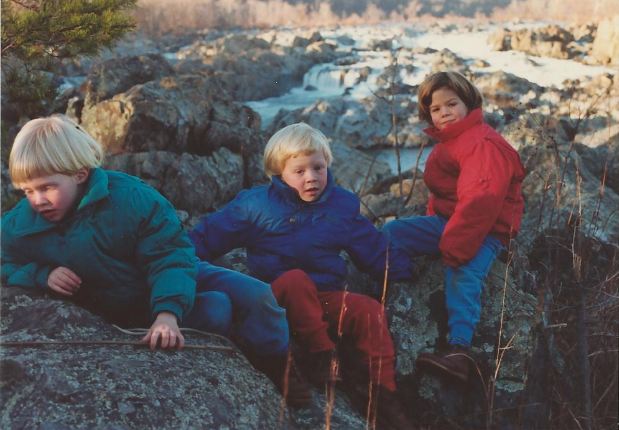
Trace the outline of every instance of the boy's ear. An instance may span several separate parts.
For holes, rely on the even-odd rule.
[[[85,182],[88,178],[90,170],[87,168],[80,168],[74,175],[74,176],[76,180],[77,184],[81,184]]]

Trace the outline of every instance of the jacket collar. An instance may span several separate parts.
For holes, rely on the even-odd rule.
[[[108,182],[108,177],[104,170],[100,168],[91,169],[88,181],[83,195],[77,207],[78,211],[103,199],[109,195]],[[22,214],[16,219],[15,234],[20,236],[33,234],[52,229],[63,222],[55,223],[49,221],[33,210],[28,202],[24,202],[24,208]]]
[[[424,132],[431,137],[442,142],[455,138],[472,127],[483,123],[483,115],[481,107],[470,112],[466,117],[459,121],[448,126],[442,130],[440,130],[433,126],[425,129]]]
[[[278,195],[289,203],[295,204],[304,204],[315,205],[326,201],[332,192],[332,191],[335,186],[335,182],[330,170],[327,170],[327,184],[321,196],[316,201],[310,202],[306,202],[300,199],[296,190],[288,185],[281,179],[281,175],[275,175],[271,177],[271,184],[270,188]]]

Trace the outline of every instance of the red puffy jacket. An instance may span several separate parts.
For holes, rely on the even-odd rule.
[[[521,184],[525,176],[525,171],[518,154],[511,145],[491,127],[484,123],[481,108],[471,111],[464,119],[441,130],[432,127],[424,130],[429,136],[439,140],[427,160],[424,173],[424,180],[431,193],[427,210],[429,215],[438,214],[448,218],[439,246],[445,264],[454,267],[461,266],[476,255],[486,235],[491,234],[506,244],[516,235],[519,229],[524,207]]]

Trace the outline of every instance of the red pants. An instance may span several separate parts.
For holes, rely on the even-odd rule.
[[[271,284],[272,290],[280,306],[286,309],[289,326],[299,343],[310,352],[316,352],[335,349],[335,344],[328,334],[329,327],[337,330],[338,335],[349,337],[361,355],[362,362],[368,365],[369,373],[373,383],[382,385],[389,390],[395,390],[395,351],[383,309],[379,302],[367,296],[343,291],[325,292],[318,292],[314,283],[306,273],[298,268],[284,273]]]

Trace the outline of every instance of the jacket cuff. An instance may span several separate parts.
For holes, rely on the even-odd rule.
[[[48,280],[51,269],[49,266],[42,266],[37,270],[35,278],[35,283],[36,287],[42,289],[46,290],[49,288],[48,285]]]

